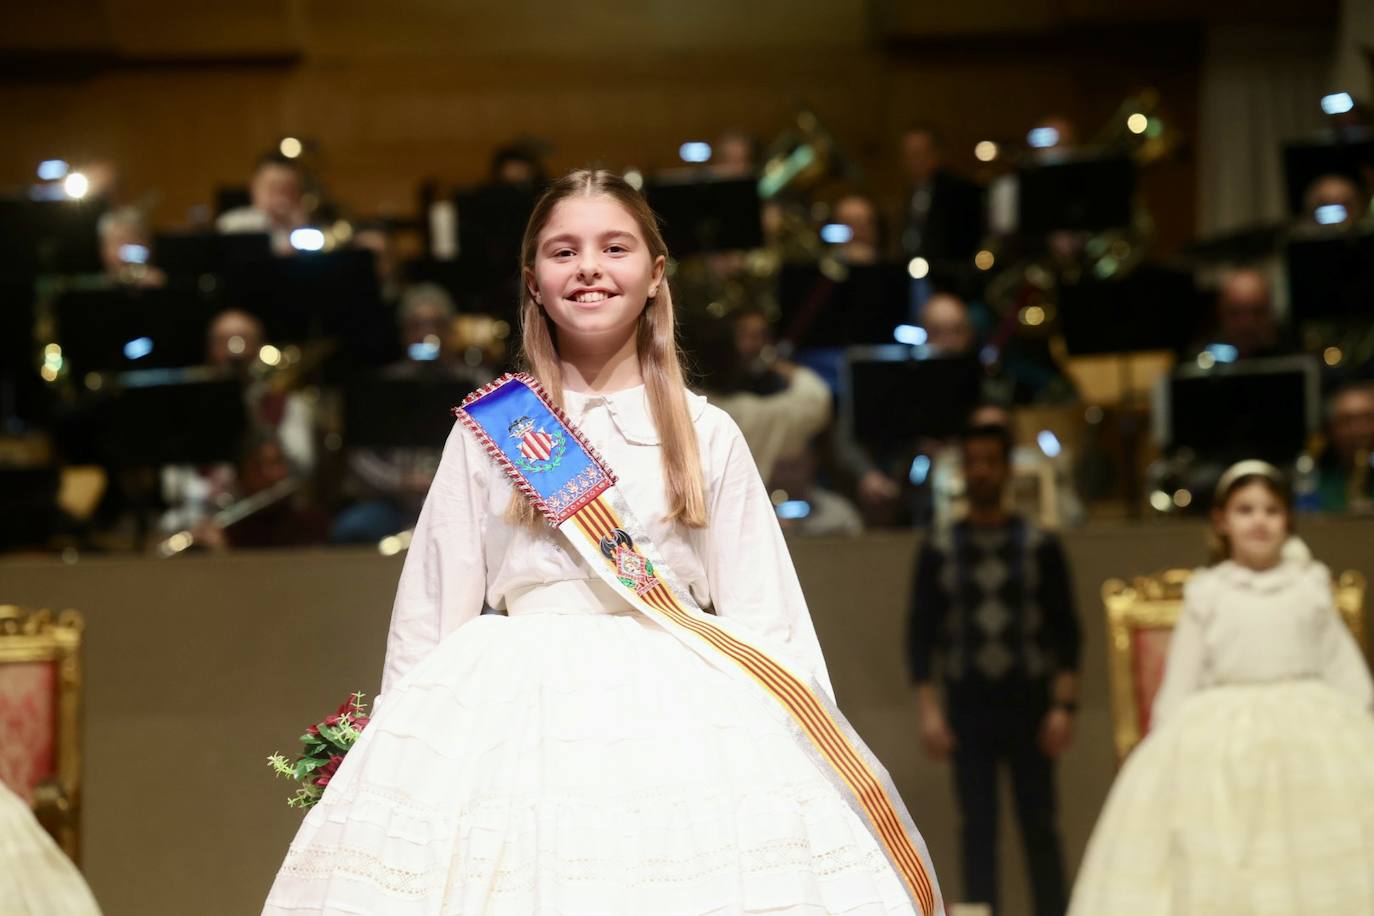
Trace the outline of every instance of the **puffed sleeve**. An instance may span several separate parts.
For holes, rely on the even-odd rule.
[[[1327,567],[1320,563],[1313,563],[1306,578],[1319,609],[1317,637],[1319,673],[1324,680],[1353,699],[1366,709],[1374,707],[1374,688],[1368,666],[1351,632],[1335,606],[1330,573]]]
[[[441,461],[424,503],[402,571],[392,613],[379,701],[394,684],[451,632],[480,615],[487,586],[483,542],[487,458],[473,434],[456,422],[443,449]]]
[[[728,427],[711,458],[713,466],[707,471],[716,481],[708,509],[708,525],[704,540],[704,561],[714,610],[720,618],[739,622],[771,643],[788,651],[790,660],[813,678],[833,700],[834,693],[815,631],[783,534],[748,447],[734,422],[720,411],[720,422]]]
[[[1151,728],[1163,724],[1187,698],[1201,688],[1205,659],[1204,622],[1209,601],[1208,596],[1214,584],[1212,572],[1203,570],[1196,573],[1185,585],[1183,607],[1171,638],[1163,681],[1154,701],[1151,714]]]

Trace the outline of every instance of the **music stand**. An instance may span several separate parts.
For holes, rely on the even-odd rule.
[[[847,266],[843,280],[834,280],[814,265],[785,265],[779,274],[778,292],[781,314],[778,324],[781,336],[799,349],[853,345],[882,345],[894,342],[894,332],[898,325],[912,323],[910,303],[911,295],[910,278],[904,266],[893,264]]]
[[[1201,301],[1192,277],[1184,272],[1149,266],[1144,266],[1123,277],[1110,281],[1087,280],[1076,284],[1061,284],[1059,298],[1060,322],[1067,350],[1072,357],[1164,350],[1179,353],[1191,339],[1198,324]]]
[[[1374,313],[1374,233],[1353,234],[1340,233],[1322,238],[1294,239],[1284,250],[1293,316],[1296,321],[1345,320],[1355,318],[1367,318]]]
[[[458,258],[468,288],[458,291],[465,307],[491,307],[493,299],[509,298],[519,281],[521,252],[524,230],[537,198],[538,188],[518,185],[488,184],[456,194],[454,199],[457,215],[458,237]]]
[[[1311,435],[1321,427],[1320,378],[1316,362],[1308,355],[1247,360],[1203,369],[1194,364],[1181,366],[1156,390],[1155,437],[1160,444],[1172,451],[1187,448],[1202,458],[1225,464],[1247,458],[1259,457],[1281,465],[1290,462],[1303,452]]]
[[[67,274],[98,273],[101,269],[97,223],[107,207],[102,198],[79,200],[37,200],[0,197],[0,238],[6,242],[0,246],[0,270],[11,275],[48,273]]]
[[[244,265],[260,265],[272,259],[271,239],[268,233],[230,233],[193,232],[189,233],[159,233],[154,238],[154,262],[170,276],[187,276],[198,277],[205,274],[220,275]]]
[[[455,421],[450,410],[475,388],[472,381],[432,367],[432,372],[418,371],[413,376],[399,377],[376,374],[358,379],[349,387],[345,401],[345,439],[350,448],[393,448],[397,447],[442,449]]]
[[[844,364],[841,403],[847,427],[856,440],[881,452],[923,438],[949,438],[963,430],[969,413],[980,399],[983,369],[972,357],[945,357],[917,358],[909,346],[849,347]]]
[[[720,180],[696,179],[674,182],[660,181],[646,188],[647,199],[660,221],[662,234],[672,256],[679,259],[698,253],[759,248],[763,243],[761,208],[757,180],[750,178]]]
[[[382,305],[372,251],[343,249],[330,252],[306,253],[290,257],[272,258],[259,264],[231,265],[225,276],[226,300],[260,318],[269,340],[275,343],[302,343],[329,338],[338,339],[342,346],[328,367],[327,378],[334,379],[354,365],[376,366],[395,358],[397,348],[395,327],[391,312]]]
[[[62,345],[64,359],[79,373],[158,368],[178,368],[199,365],[204,361],[207,328],[211,317],[209,308],[193,295],[162,289],[137,289],[112,288],[99,290],[75,290],[64,293],[57,301],[58,342]]]
[[[84,452],[93,462],[123,468],[238,461],[248,420],[241,381],[236,378],[198,369],[194,370],[145,370],[120,374],[83,404],[76,439],[69,441],[73,451]]]
[[[1097,232],[1131,226],[1135,180],[1135,166],[1128,157],[1073,157],[1061,161],[1024,163],[1018,169],[1017,195],[1018,233],[1024,237],[1038,238],[1060,230]]]

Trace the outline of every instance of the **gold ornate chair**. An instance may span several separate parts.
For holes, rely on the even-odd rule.
[[[1115,749],[1120,764],[1150,729],[1150,710],[1162,681],[1172,630],[1182,607],[1182,591],[1192,570],[1172,569],[1155,575],[1136,577],[1130,584],[1120,579],[1109,579],[1101,588],[1107,623],[1108,669]],[[1345,571],[1333,584],[1335,604],[1363,651],[1367,654],[1367,638],[1363,610],[1366,579],[1359,571]]]
[[[0,605],[0,780],[33,807],[36,816],[72,860],[79,861],[79,829],[81,774],[80,731],[82,672],[80,650],[84,620],[77,611],[68,610],[56,615],[47,610],[30,611],[16,607]]]

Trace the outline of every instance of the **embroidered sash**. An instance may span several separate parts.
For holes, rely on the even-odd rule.
[[[553,527],[557,528],[597,573],[635,607],[714,666],[759,688],[784,709],[794,736],[864,822],[901,878],[912,902],[923,916],[944,912],[928,852],[887,773],[827,695],[815,682],[778,660],[698,606],[687,589],[666,566],[616,486],[616,476],[531,375],[509,373],[469,395],[453,413],[475,435],[511,480]]]

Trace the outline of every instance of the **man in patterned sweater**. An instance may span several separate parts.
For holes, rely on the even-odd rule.
[[[1059,540],[1003,508],[1010,471],[1011,437],[1004,426],[977,426],[965,431],[961,445],[969,508],[967,519],[930,534],[918,556],[908,627],[909,664],[918,689],[923,746],[938,761],[952,756],[957,798],[962,817],[961,856],[966,901],[998,907],[997,878],[998,768],[1004,761],[1009,767],[1038,916],[1061,916],[1066,906],[1064,865],[1056,822],[1054,762],[1072,743],[1081,639],[1068,567]],[[942,709],[933,681],[937,662],[943,682],[946,708]]]

